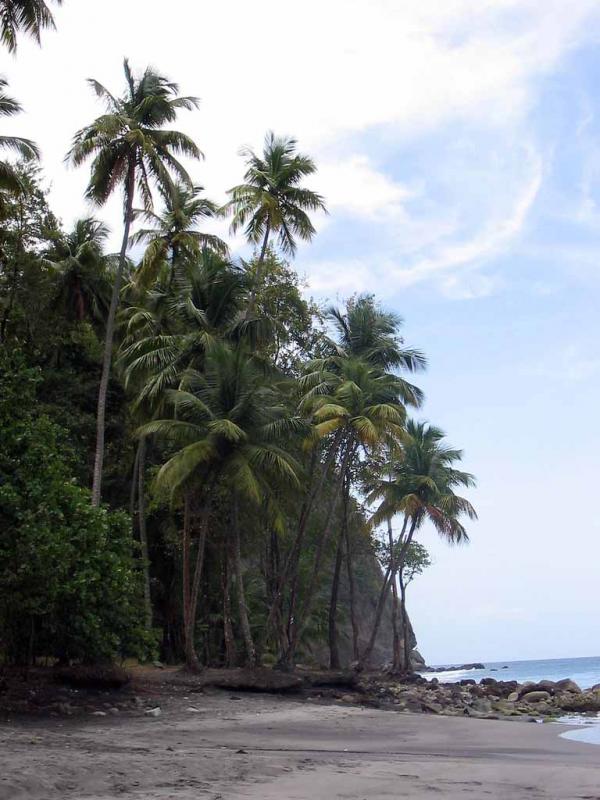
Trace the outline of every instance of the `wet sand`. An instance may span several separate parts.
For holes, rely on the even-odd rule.
[[[166,707],[159,717],[131,716],[87,717],[83,719],[16,719],[0,726],[0,800],[62,800],[132,798],[139,800],[255,799],[268,800],[387,800],[391,798],[500,799],[538,798],[600,800],[600,747],[561,739],[557,725],[406,714],[351,707],[302,703],[272,697],[218,693],[211,695],[192,695]]]

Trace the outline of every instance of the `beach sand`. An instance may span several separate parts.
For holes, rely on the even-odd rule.
[[[337,705],[322,705],[264,696],[215,693],[184,698],[164,709],[160,716],[116,716],[75,718],[15,719],[0,726],[0,800],[49,800],[131,798],[138,800],[199,800],[239,800],[251,798],[265,800],[380,800],[393,798],[498,799],[542,798],[600,800],[600,747],[560,739],[557,725],[405,714]]]

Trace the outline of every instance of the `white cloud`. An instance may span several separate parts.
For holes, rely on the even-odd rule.
[[[346,213],[364,218],[387,220],[396,217],[402,218],[406,216],[404,205],[414,192],[407,187],[395,182],[373,166],[367,155],[353,155],[342,161],[330,162],[324,161],[319,165],[318,180],[319,190],[326,198],[330,214]]]
[[[390,158],[402,167],[404,149],[450,126],[469,132],[465,148],[478,148],[476,131],[493,132],[508,153],[520,135],[535,93],[536,80],[553,68],[568,51],[596,30],[600,11],[596,0],[572,0],[567,14],[563,0],[419,0],[305,0],[301,7],[270,0],[194,4],[186,0],[170,0],[167,27],[163,0],[91,0],[65,3],[57,13],[58,33],[45,35],[43,49],[24,43],[17,59],[5,67],[13,93],[23,101],[28,114],[5,123],[5,130],[34,136],[42,146],[55,207],[66,223],[88,211],[81,199],[87,170],[66,171],[61,161],[74,131],[98,113],[99,106],[83,79],[93,75],[117,92],[122,84],[121,59],[126,53],[137,69],[150,62],[180,82],[183,92],[201,95],[201,111],[182,115],[177,124],[200,143],[207,160],[191,169],[214,199],[223,200],[225,190],[240,179],[243,165],[236,154],[241,143],[259,146],[266,128],[298,136],[301,147],[315,156],[322,169],[313,184],[328,197],[333,217],[318,223],[332,242],[343,241],[343,261],[348,261],[348,226],[335,226],[349,215],[371,225],[382,249],[380,274],[396,263],[394,273],[407,282],[449,272],[498,253],[516,238],[537,189],[532,178],[516,201],[512,184],[506,189],[501,169],[492,183],[480,152],[475,169],[465,160],[460,172],[445,175],[445,188],[454,182],[454,191],[424,211],[423,193],[434,195],[437,187],[427,176],[409,180],[388,174]],[[485,184],[491,196],[500,196],[499,208],[463,188],[468,179]],[[120,203],[115,199],[102,214],[114,225],[116,242],[120,225]],[[434,174],[447,168],[434,149],[422,169]],[[314,259],[328,264],[320,283],[331,284],[333,255]],[[353,285],[364,279],[364,269],[355,263],[350,269]]]

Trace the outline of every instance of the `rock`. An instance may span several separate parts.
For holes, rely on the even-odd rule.
[[[112,715],[119,715],[120,713],[120,709],[117,707],[113,706],[108,709],[108,713]]]
[[[492,706],[491,702],[487,699],[483,698],[478,698],[473,702],[472,707],[474,710],[484,714],[488,714],[492,712]]]
[[[423,710],[436,714],[440,714],[443,710],[443,706],[438,703],[425,700],[422,703]]]
[[[462,679],[459,683],[459,685],[464,686],[472,686],[476,685],[476,681],[473,679]]]
[[[521,685],[522,686],[518,689],[521,699],[526,694],[531,692],[544,691],[552,695],[555,691],[555,684],[550,681],[542,681],[537,683],[531,682],[527,682]]]
[[[569,679],[564,679],[556,682],[556,687],[564,692],[570,692],[578,694],[582,692],[581,688],[573,680]],[[597,684],[596,687],[592,687],[592,691],[596,690],[600,690],[600,684]]]
[[[107,716],[107,712],[101,711],[93,711],[91,715],[99,717],[103,717]]]
[[[510,702],[516,702],[519,698],[519,694],[517,691],[513,691],[515,692],[511,692],[506,699]]]
[[[502,666],[502,668],[500,669],[505,670],[509,669],[509,667],[505,665],[506,666]]]
[[[600,711],[600,691],[586,691],[578,694],[574,693],[566,693],[558,695],[556,699],[556,703],[562,710],[577,712],[596,712]]]
[[[151,665],[158,669],[163,669],[165,668],[163,664],[159,661],[154,661]]]
[[[489,677],[481,679],[480,684],[482,686],[495,686],[497,683],[496,679]]]
[[[597,683],[591,687],[591,691],[600,691],[600,683]]]
[[[340,697],[341,702],[350,703],[356,703],[357,699],[355,695],[345,694]]]
[[[156,708],[148,709],[145,712],[145,716],[158,717],[161,715],[161,708],[159,707],[154,707]]]
[[[520,697],[521,701],[527,703],[538,703],[544,701],[550,700],[551,696],[549,692],[539,690],[541,691],[530,691]]]

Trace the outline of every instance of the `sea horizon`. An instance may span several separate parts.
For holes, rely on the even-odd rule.
[[[574,681],[584,690],[600,683],[600,656],[583,656],[585,657],[545,659],[529,659],[494,661],[462,662],[484,664],[484,669],[464,669],[454,668],[462,665],[454,664],[431,665],[431,669],[438,670],[442,667],[449,667],[441,671],[429,672],[423,670],[422,674],[428,677],[437,677],[440,682],[457,682],[464,679],[473,679],[477,681],[489,677],[499,680],[515,680],[519,682],[549,680],[556,681],[569,678]]]

